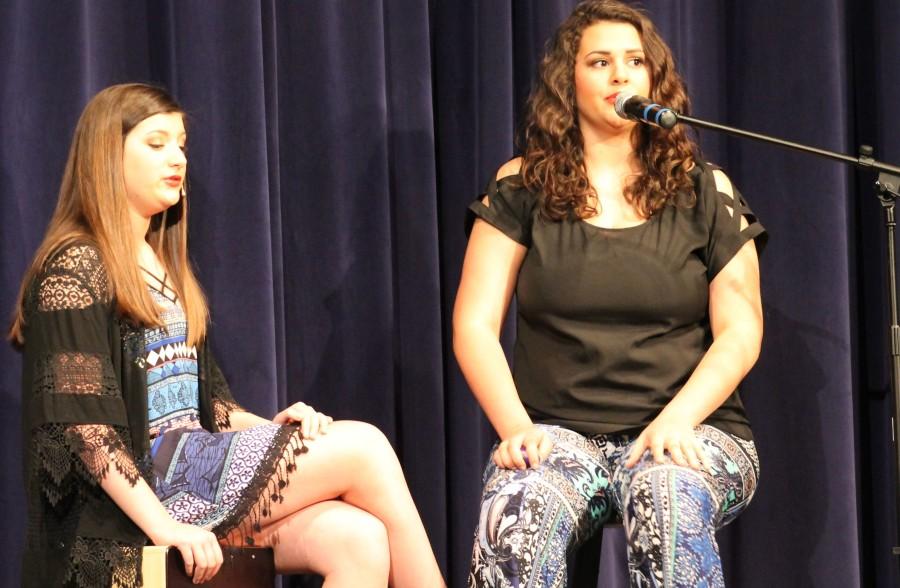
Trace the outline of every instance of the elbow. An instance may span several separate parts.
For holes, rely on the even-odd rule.
[[[748,344],[746,351],[746,371],[749,372],[757,362],[761,353],[761,344],[762,340],[761,335],[757,340]]]
[[[752,323],[747,338],[748,344],[748,371],[755,365],[759,358],[761,353],[764,332],[762,311],[761,307],[755,319]]]
[[[473,325],[472,313],[467,312],[457,304],[452,315],[452,347],[455,356],[459,362],[461,353],[469,346]]]
[[[457,361],[462,365],[471,355],[473,349],[483,348],[483,344],[493,341],[499,342],[499,330],[495,333],[491,327],[473,319],[468,319],[458,315],[454,315],[452,330],[452,347]]]
[[[713,315],[712,327],[713,345],[721,349],[736,366],[740,365],[744,374],[750,371],[760,357],[763,339],[764,324],[761,306],[757,304],[748,312],[737,312],[741,309],[726,309],[730,312],[720,312]]]
[[[750,371],[757,362],[761,354],[763,334],[762,323],[735,332],[735,339],[739,346],[745,369],[745,374]]]
[[[751,370],[758,360],[761,353],[763,333],[762,324],[754,322],[745,324],[734,324],[714,335],[714,346],[721,350],[735,366],[741,366],[742,375],[746,375]]]
[[[470,347],[471,333],[471,329],[470,325],[464,323],[455,316],[454,317],[452,331],[452,346],[454,355],[458,361],[466,348]]]

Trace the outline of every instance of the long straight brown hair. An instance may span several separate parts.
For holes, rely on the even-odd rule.
[[[115,300],[118,315],[140,326],[163,326],[160,310],[150,295],[137,263],[126,193],[123,166],[123,149],[125,137],[141,121],[158,113],[185,113],[171,96],[160,88],[143,84],[124,84],[107,87],[89,101],[76,126],[59,193],[58,202],[43,240],[21,284],[8,337],[17,346],[24,345],[25,299],[28,288],[55,254],[70,244],[86,241],[97,246],[107,273],[110,299]],[[187,253],[187,200],[183,196],[178,203],[152,218],[147,238],[173,282],[187,318],[189,344],[199,344],[205,337],[208,315],[206,300],[191,268]]]

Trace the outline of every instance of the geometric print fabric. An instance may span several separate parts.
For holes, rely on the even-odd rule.
[[[183,311],[179,304],[150,287],[150,293],[161,310],[164,326],[144,329],[144,359],[147,371],[148,414],[150,438],[154,439],[166,431],[181,428],[199,428],[199,399],[197,354],[195,346],[187,346],[187,322]]]

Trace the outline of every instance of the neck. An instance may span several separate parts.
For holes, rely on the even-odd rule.
[[[588,131],[583,131],[585,167],[589,170],[594,170],[614,168],[618,169],[627,168],[631,171],[636,164],[636,154],[632,137],[632,127],[625,132],[615,134],[601,135]]]
[[[152,246],[147,242],[146,238],[150,223],[150,218],[144,217],[133,211],[131,213],[131,225],[134,249],[137,263],[144,266],[151,265],[151,260],[155,260],[156,256]]]

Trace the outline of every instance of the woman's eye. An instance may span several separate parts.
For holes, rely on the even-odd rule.
[[[634,66],[641,66],[644,64],[644,60],[641,58],[635,57],[630,60],[631,64]]]
[[[157,150],[161,149],[165,146],[163,144],[151,143],[149,145],[151,149]]]
[[[608,61],[604,59],[601,59],[594,61],[592,65],[602,67],[604,67],[608,65]]]

